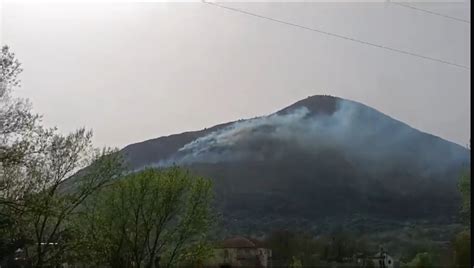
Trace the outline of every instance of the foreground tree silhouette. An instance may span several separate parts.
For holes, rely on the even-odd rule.
[[[0,232],[3,244],[16,246],[6,247],[12,250],[21,247],[25,249],[27,260],[32,266],[41,267],[47,264],[57,264],[68,248],[71,240],[69,223],[78,208],[90,195],[113,179],[122,175],[122,162],[119,155],[114,150],[106,149],[99,150],[92,147],[92,132],[81,129],[67,135],[58,134],[55,129],[42,128],[40,117],[32,113],[28,101],[12,98],[10,92],[20,83],[18,76],[21,72],[21,65],[9,48],[4,45],[0,55],[0,151],[0,215],[2,224]],[[77,174],[84,166],[89,168]],[[12,252],[5,252],[6,256]],[[75,178],[69,180],[74,174]]]
[[[25,244],[25,237],[12,231],[18,223],[15,216],[23,211],[21,203],[24,196],[34,188],[34,183],[24,176],[26,172],[25,165],[35,160],[43,151],[42,141],[47,140],[52,131],[42,128],[39,123],[40,117],[31,112],[30,106],[27,100],[20,99],[12,97],[11,93],[13,89],[20,86],[20,81],[18,76],[22,71],[21,64],[14,54],[7,46],[2,46],[0,54],[0,244],[1,248],[0,253],[0,260],[10,255],[18,248]]]

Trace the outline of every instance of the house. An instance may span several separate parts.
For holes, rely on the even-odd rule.
[[[382,247],[379,252],[372,256],[365,256],[364,254],[360,253],[356,254],[354,257],[354,262],[356,263],[357,267],[363,267],[386,268],[398,268],[399,266],[399,262],[397,261],[389,255],[387,253]]]
[[[272,254],[271,250],[264,247],[260,241],[253,239],[252,239],[239,236],[227,239],[218,243],[217,244],[214,250],[214,256],[208,260],[205,266],[208,267],[227,268],[236,267],[271,267],[271,258]]]
[[[379,252],[372,257],[372,259],[375,268],[393,268],[395,267],[395,263],[394,259],[385,252],[383,248],[381,248]]]

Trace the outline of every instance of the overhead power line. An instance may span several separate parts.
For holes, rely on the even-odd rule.
[[[433,15],[443,17],[449,19],[454,20],[465,23],[470,24],[470,21],[463,19],[435,12],[417,7],[409,5],[405,3],[401,2],[391,2],[389,3],[394,4],[403,7],[415,10]]]
[[[244,10],[227,6],[222,5],[212,2],[202,1],[203,3],[224,9],[266,20],[302,29],[346,40],[351,41],[365,45],[382,49],[415,57],[436,62],[453,66],[465,69],[470,70],[470,67],[445,60],[428,56],[426,56],[412,52],[374,43],[351,37],[330,32],[293,23],[277,19],[254,13]]]

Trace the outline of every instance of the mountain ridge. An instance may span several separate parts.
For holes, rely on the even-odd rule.
[[[261,232],[265,233],[275,228],[293,227],[322,229],[352,222],[351,218],[392,220],[397,222],[418,221],[456,223],[460,202],[457,181],[463,169],[469,167],[470,152],[464,147],[431,134],[420,131],[367,105],[337,97],[316,95],[296,102],[269,115],[219,124],[209,128],[161,137],[130,145],[121,151],[131,169],[137,171],[147,167],[165,167],[177,164],[197,175],[210,178],[214,183],[216,209],[221,214],[222,228],[235,233]],[[371,226],[369,221],[361,220],[369,225],[360,228],[369,230],[378,224]]]
[[[121,151],[125,156],[128,161],[132,163],[132,167],[137,162],[134,156],[132,159],[126,156],[131,152],[135,151],[135,147],[145,148],[155,143],[163,141],[174,143],[176,138],[183,138],[184,142],[178,142],[181,146],[199,137],[229,126],[236,123],[257,118],[261,118],[276,114],[284,114],[299,107],[306,106],[312,106],[321,110],[315,110],[311,109],[311,113],[319,113],[317,112],[327,113],[334,112],[335,108],[335,103],[338,101],[348,101],[372,110],[385,116],[390,119],[430,137],[430,138],[450,143],[451,144],[460,148],[467,149],[461,145],[438,136],[415,128],[378,110],[359,102],[345,99],[339,97],[327,95],[313,95],[301,100],[297,101],[290,105],[267,115],[258,116],[250,119],[241,119],[223,123],[220,123],[207,128],[196,130],[192,130],[174,134],[167,135],[156,138],[149,139],[130,144],[122,148]],[[170,149],[166,149],[160,152],[166,155],[169,153]],[[159,151],[164,148],[154,148],[154,151],[158,150]],[[151,165],[154,161],[147,163]],[[319,109],[323,106],[325,109]],[[330,101],[328,105],[328,100]]]

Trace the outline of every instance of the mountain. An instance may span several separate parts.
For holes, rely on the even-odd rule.
[[[457,183],[461,171],[469,166],[470,156],[466,148],[413,128],[361,103],[330,96],[313,96],[295,103],[275,113],[265,116],[217,125],[207,129],[162,137],[127,146],[121,151],[133,171],[148,167],[164,167],[175,164],[184,166],[194,173],[211,178],[214,182],[216,195],[216,205],[222,214],[225,227],[231,230],[266,230],[280,226],[322,226],[328,218],[339,223],[357,217],[399,221],[416,220],[441,221],[454,222],[460,205]]]

